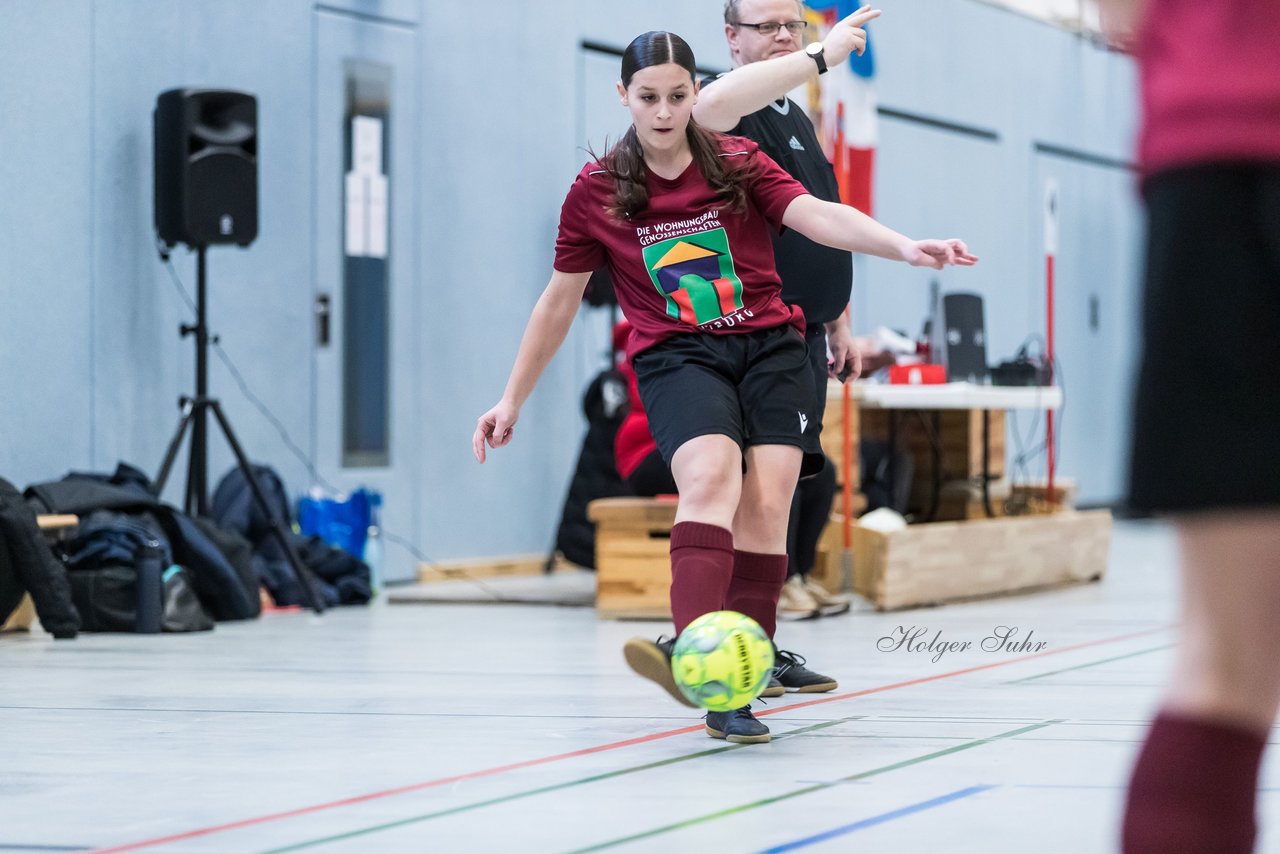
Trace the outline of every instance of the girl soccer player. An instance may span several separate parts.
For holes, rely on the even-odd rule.
[[[816,199],[749,140],[719,135],[699,127],[690,116],[699,91],[693,52],[678,35],[650,31],[636,38],[624,52],[618,95],[633,117],[633,126],[606,155],[584,165],[562,206],[553,275],[532,313],[501,401],[479,418],[473,437],[473,454],[483,464],[487,450],[509,443],[521,407],[566,335],[591,272],[607,265],[614,281],[618,302],[633,328],[629,348],[653,436],[677,483],[680,499],[671,538],[671,606],[677,634],[701,614],[728,608],[749,615],[773,637],[778,595],[787,574],[786,538],[792,494],[799,478],[817,473],[824,462],[811,418],[816,402],[800,311],[783,304],[768,228],[791,228],[822,244],[937,269],[950,264],[969,266],[978,261],[960,240],[912,240],[887,228],[853,208]],[[685,704],[670,671],[670,642],[633,639],[624,650],[630,666]],[[745,708],[707,714],[707,734],[737,742],[769,741],[769,730]]]

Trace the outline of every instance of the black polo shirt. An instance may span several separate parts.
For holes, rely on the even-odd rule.
[[[783,285],[782,296],[786,303],[800,306],[809,324],[829,322],[837,318],[849,302],[852,279],[852,254],[816,243],[791,229],[773,238],[777,268]],[[749,138],[805,187],[817,199],[839,202],[838,187],[833,167],[824,155],[811,121],[795,101],[785,98],[742,118],[730,134]],[[720,75],[703,79],[703,86],[712,84]]]

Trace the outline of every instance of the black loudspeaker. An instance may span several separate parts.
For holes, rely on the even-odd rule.
[[[228,90],[192,89],[171,89],[159,95],[154,113],[155,223],[160,239],[170,246],[181,242],[193,247],[218,244],[248,245],[256,238],[258,229],[257,157],[257,104],[254,95]]]
[[[984,310],[982,296],[970,293],[950,293],[942,296],[943,337],[945,350],[943,358],[949,382],[983,383],[988,374],[985,340]]]

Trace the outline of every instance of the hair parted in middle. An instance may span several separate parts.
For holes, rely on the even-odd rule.
[[[648,194],[642,146],[633,124],[604,157],[597,157],[597,163],[614,179],[615,199],[609,210],[612,215],[632,219],[648,206]],[[743,166],[726,164],[720,150],[721,135],[700,126],[690,117],[686,135],[697,168],[713,189],[734,212],[746,210],[748,172]],[[688,71],[692,80],[696,81],[696,62],[691,48],[680,36],[669,32],[649,31],[635,38],[624,51],[621,68],[621,80],[624,88],[629,87],[636,72],[652,66],[674,63]]]

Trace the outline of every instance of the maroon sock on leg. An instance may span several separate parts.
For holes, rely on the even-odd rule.
[[[670,593],[671,609],[677,635],[691,622],[704,614],[723,609],[733,567],[733,537],[731,531],[718,526],[695,522],[681,522],[672,527],[671,536],[672,583]]]
[[[776,629],[777,607],[781,589],[786,579],[788,566],[788,556],[784,554],[763,554],[734,550],[733,555],[733,570],[724,607],[748,615],[762,626],[772,640]]]
[[[1266,741],[1265,734],[1232,725],[1162,713],[1154,721],[1138,759],[1130,783],[1122,833],[1124,854],[1251,854],[1257,830],[1254,813],[1260,761]]]

